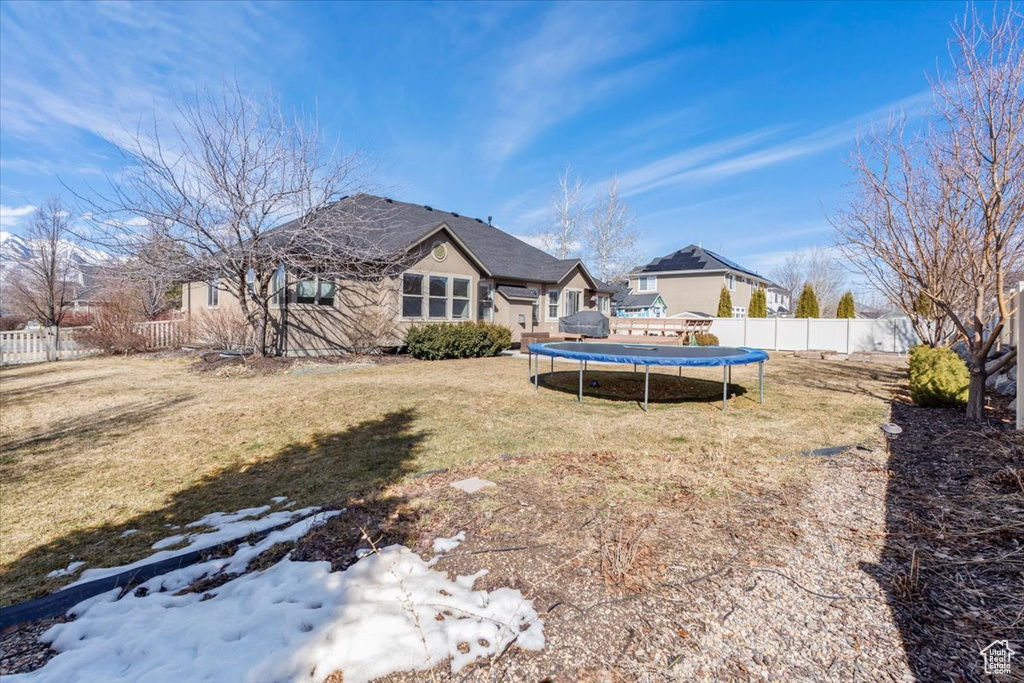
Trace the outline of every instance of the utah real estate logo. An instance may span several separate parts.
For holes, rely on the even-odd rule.
[[[1009,645],[1007,640],[998,640],[993,642],[985,648],[979,651],[984,661],[984,673],[990,675],[1009,675],[1011,668],[1011,659],[1016,652],[1010,649]]]

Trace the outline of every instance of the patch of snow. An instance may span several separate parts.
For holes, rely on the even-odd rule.
[[[449,538],[439,538],[434,540],[433,545],[433,553],[438,554],[448,552],[458,547],[465,538],[465,531],[461,531]]]
[[[138,533],[138,529],[129,529],[124,531],[120,534],[121,539],[127,537],[136,533]]]
[[[276,496],[272,498],[271,497],[271,501],[276,504],[280,504],[283,503],[288,500],[288,496]]]
[[[311,507],[294,510],[284,510],[253,519],[252,516],[268,510],[269,506],[258,508],[251,508],[232,513],[215,512],[187,525],[187,527],[214,526],[213,530],[208,532],[180,534],[157,541],[152,547],[156,552],[147,557],[126,565],[102,568],[91,568],[84,571],[76,581],[67,585],[63,589],[116,574],[193,551],[208,549],[221,544],[236,541],[252,534],[285,524],[297,518],[307,517],[319,511],[320,507]],[[182,542],[188,542],[185,546],[171,550],[163,549]]]
[[[52,571],[47,574],[45,578],[58,578],[75,573],[78,569],[85,565],[85,561],[73,561],[65,568]]]
[[[144,583],[150,591],[142,598],[131,592],[119,600],[117,589],[84,601],[70,610],[77,619],[53,626],[41,638],[59,653],[37,671],[4,678],[11,683],[35,681],[132,681],[145,680],[320,681],[339,670],[347,683],[367,681],[401,671],[422,671],[449,661],[452,674],[480,658],[491,657],[513,644],[530,651],[544,647],[543,625],[530,602],[517,590],[502,587],[493,591],[472,590],[476,575],[453,579],[431,568],[407,547],[392,545],[368,556],[341,572],[332,572],[329,562],[296,562],[287,557],[264,571],[245,574],[205,593],[172,594],[173,587],[187,585],[196,572],[190,566]],[[231,570],[273,543],[273,536],[293,538],[313,522],[304,520],[255,545],[244,545],[233,557],[210,561]]]

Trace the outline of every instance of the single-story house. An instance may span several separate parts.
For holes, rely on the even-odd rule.
[[[751,270],[700,246],[691,244],[685,248],[655,259],[628,275],[630,295],[653,301],[660,300],[665,308],[663,315],[673,316],[686,311],[698,312],[713,315],[717,312],[721,290],[724,285],[730,292],[733,317],[745,317],[755,287],[765,287],[769,315],[785,314],[789,308],[789,295],[773,282]]]
[[[405,332],[412,324],[432,322],[489,321],[511,328],[515,344],[525,332],[557,332],[559,319],[582,310],[597,310],[609,315],[611,287],[593,277],[580,259],[559,259],[491,225],[489,221],[369,194],[359,194],[339,200],[324,211],[341,223],[350,215],[374,229],[390,252],[404,254],[402,273],[368,280],[332,282],[300,279],[282,268],[278,294],[272,304],[274,344],[282,355],[322,355],[376,346],[395,347],[403,345]],[[224,284],[214,277],[206,281],[187,283],[183,289],[183,312],[188,316],[214,315],[219,311],[238,310],[238,302]],[[288,223],[275,230],[288,230]]]
[[[616,293],[612,299],[612,306],[616,316],[621,317],[657,318],[666,317],[667,306],[659,293],[655,292],[638,294],[633,294],[628,292]]]

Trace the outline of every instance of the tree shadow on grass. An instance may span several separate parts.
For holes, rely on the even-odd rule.
[[[707,403],[722,402],[723,381],[700,379],[661,372],[650,372],[649,401],[654,404]],[[583,373],[583,397],[622,402],[642,403],[644,396],[645,373],[641,370],[635,372],[588,370]],[[577,396],[579,391],[579,371],[563,371],[543,372],[538,376],[540,389],[549,389]],[[728,386],[728,394],[730,398],[745,395],[748,391],[745,387],[731,382]],[[592,386],[591,382],[597,382],[597,386]],[[532,375],[529,381],[535,381]]]
[[[906,371],[897,366],[890,367],[845,361],[824,361],[804,358],[800,363],[794,363],[786,366],[787,374],[780,376],[776,375],[771,379],[781,383],[811,389],[873,397],[886,402],[891,399],[893,391],[906,376]]]
[[[73,379],[65,379],[51,382],[28,384],[12,389],[6,381],[0,396],[0,410],[9,408],[19,404],[40,401],[42,396],[48,395],[55,398],[59,398],[62,391],[110,378],[111,374],[103,374]]]
[[[879,564],[862,566],[884,589],[901,634],[909,666],[918,680],[992,680],[984,672],[980,651],[992,642],[1006,639],[1015,652],[1024,651],[1024,631],[1021,626],[1024,609],[1024,549],[1021,545],[1024,529],[1024,433],[1010,431],[995,423],[971,422],[962,410],[929,408],[893,403],[892,420],[903,427],[903,435],[890,443],[885,546]],[[1015,657],[1011,671],[1019,675],[1021,664]]]
[[[8,604],[46,593],[69,582],[67,578],[55,581],[44,579],[46,572],[66,566],[71,558],[85,561],[90,568],[121,565],[144,558],[153,552],[149,546],[158,539],[177,533],[168,527],[183,526],[211,512],[228,512],[269,504],[274,497],[285,496],[298,507],[315,505],[335,509],[346,507],[358,510],[359,526],[370,524],[366,516],[390,518],[399,502],[390,500],[382,494],[387,487],[409,473],[428,433],[415,428],[416,410],[404,409],[362,422],[341,432],[314,435],[309,440],[287,446],[263,461],[228,468],[206,477],[185,490],[171,494],[165,507],[138,516],[124,523],[77,530],[27,552],[0,573],[0,604]],[[337,527],[351,526],[351,515],[342,515],[331,522]],[[122,539],[122,532],[136,528],[139,532]],[[103,507],[117,501],[97,501]]]

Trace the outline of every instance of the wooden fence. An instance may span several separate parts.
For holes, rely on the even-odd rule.
[[[88,327],[68,328],[45,327],[39,328],[0,332],[0,362],[2,366],[78,358],[95,353],[96,349],[75,340],[76,332],[89,329]],[[136,331],[145,338],[147,350],[154,350],[176,348],[181,345],[184,335],[184,322],[180,320],[142,322],[136,325]]]

